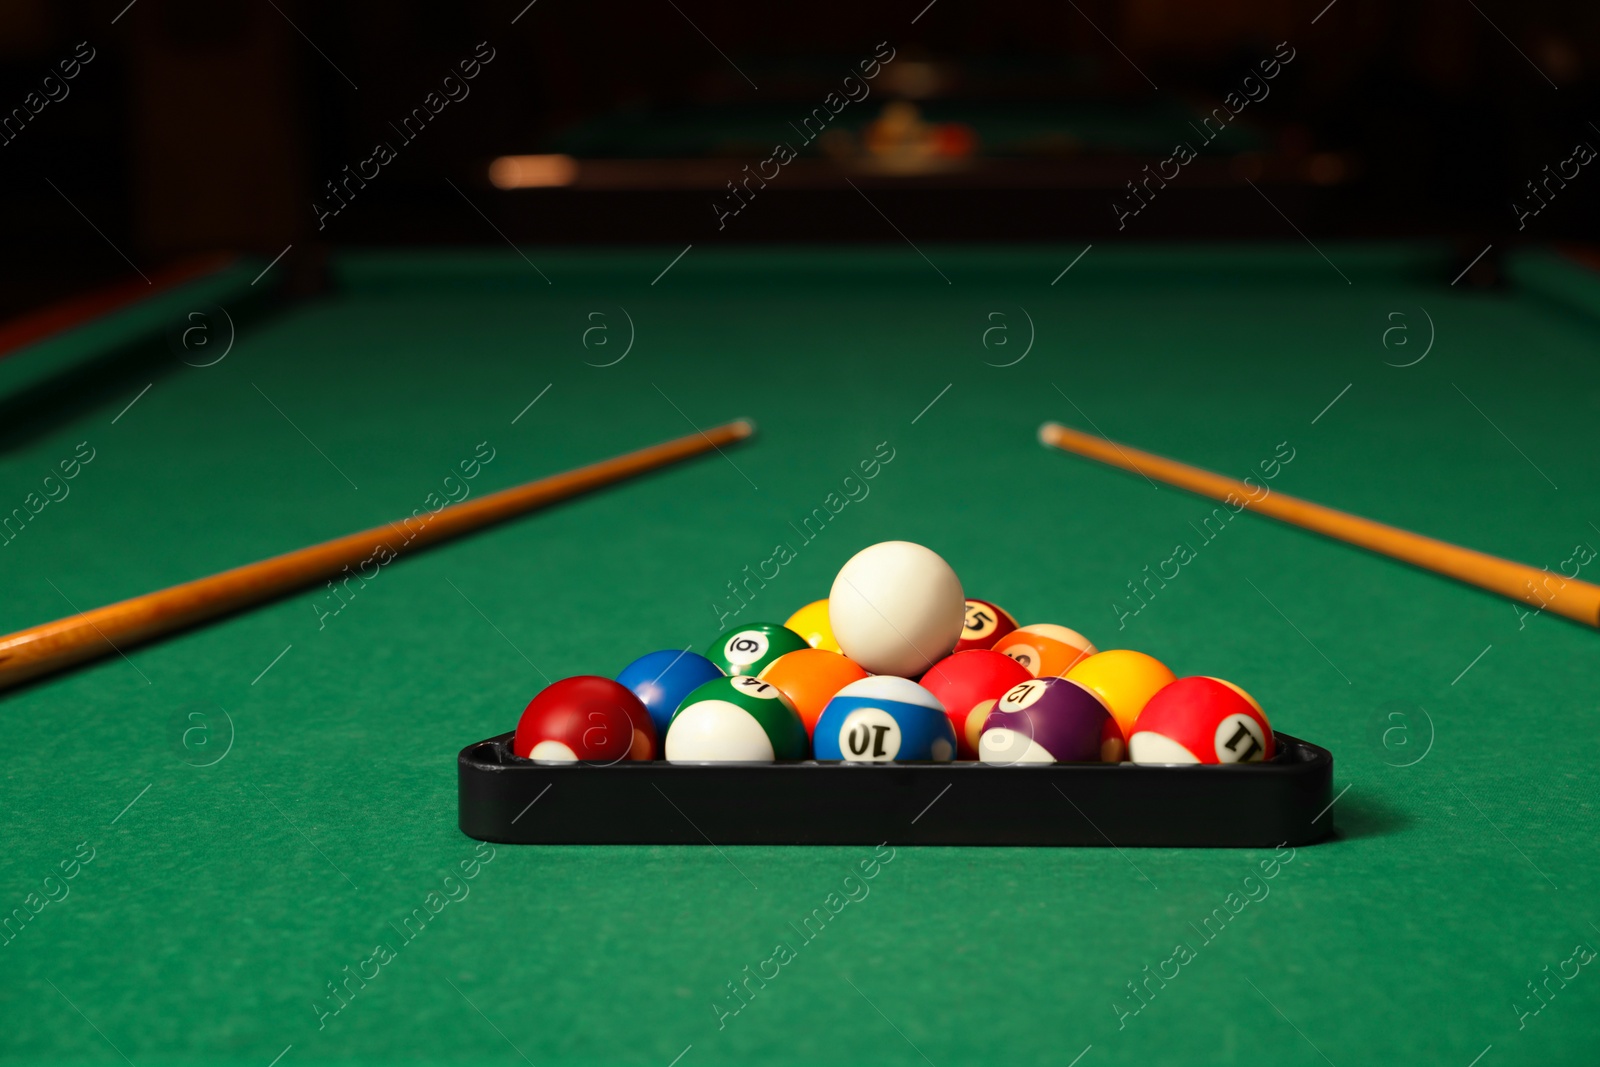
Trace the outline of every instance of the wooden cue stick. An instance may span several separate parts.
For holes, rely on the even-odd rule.
[[[1259,491],[1239,481],[1051,422],[1040,427],[1040,442],[1218,500],[1234,495],[1250,510],[1417,566],[1594,627],[1600,627],[1600,586],[1441,541],[1277,492],[1254,500]]]
[[[531,510],[749,437],[755,431],[752,422],[742,419],[471,500],[447,506],[426,516],[426,523],[405,528],[393,523],[334,539],[0,637],[0,690],[83,661],[97,658],[208,619],[269,600],[358,566],[384,547],[396,555],[484,527]]]

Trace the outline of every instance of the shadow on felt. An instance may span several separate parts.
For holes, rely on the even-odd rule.
[[[106,349],[0,398],[0,455],[20,450],[37,440],[95,411],[115,411],[146,386],[189,368],[179,353],[174,351],[165,333],[170,325],[184,321],[180,311],[159,328],[145,330],[107,345]],[[230,307],[236,332],[248,323],[252,326],[281,308],[283,301],[270,292],[243,296]],[[29,358],[25,350],[9,358]]]
[[[1388,836],[1409,829],[1415,821],[1409,813],[1380,797],[1359,794],[1354,789],[1332,809],[1336,815],[1334,841]]]

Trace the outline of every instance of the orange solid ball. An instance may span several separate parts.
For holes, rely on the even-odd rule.
[[[1160,690],[1177,679],[1174,673],[1158,660],[1146,654],[1130,650],[1110,650],[1087,657],[1066,673],[1065,677],[1086,687],[1099,696],[1121,729],[1125,738],[1131,736],[1135,722],[1147,702]]]
[[[869,676],[868,672],[842,654],[818,648],[809,648],[787,653],[771,663],[758,676],[777,688],[795,706],[810,738],[826,704],[844,687]]]

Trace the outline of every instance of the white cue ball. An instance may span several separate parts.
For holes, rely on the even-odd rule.
[[[965,615],[965,596],[957,575],[943,558],[924,546],[904,541],[888,541],[870,546],[857,553],[841,569],[832,586],[828,601],[829,616],[835,639],[846,656],[871,673],[915,678],[952,651],[962,632]]]

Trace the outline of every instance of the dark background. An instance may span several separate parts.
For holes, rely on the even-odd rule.
[[[913,240],[1295,239],[1290,222],[1312,238],[1445,237],[1467,258],[1486,243],[1593,239],[1599,180],[1586,169],[1519,233],[1512,202],[1582,140],[1599,147],[1600,5],[1550,0],[1310,0],[1080,0],[1075,4],[981,4],[966,0],[757,4],[710,0],[648,0],[627,4],[545,0],[472,0],[443,4],[406,0],[115,0],[67,5],[51,0],[0,0],[0,114],[9,114],[85,41],[95,52],[62,101],[49,103],[0,146],[2,312],[12,314],[93,285],[148,274],[189,254],[224,249],[275,256],[292,242],[291,269],[335,244],[729,242],[771,240],[898,240],[887,219]],[[887,175],[845,160],[811,157],[762,190],[760,207],[719,231],[710,204],[746,163],[754,164],[861,59],[886,40],[897,56],[850,119],[867,121],[897,94],[915,96],[926,114],[1033,115],[1038,135],[1025,151],[992,141],[978,122],[979,155],[962,166],[935,174]],[[1245,109],[1235,141],[1220,141],[1121,233],[1110,205],[1142,168],[1169,153],[1058,137],[1087,108],[1134,116],[1167,142],[1194,139],[1168,108],[1205,112],[1283,40],[1296,50],[1266,99]],[[495,50],[463,101],[450,105],[320,232],[312,206],[325,182],[360,159],[482,42]],[[488,162],[503,154],[550,152],[573,144],[610,163],[569,188],[499,191],[488,182]],[[674,145],[653,132],[687,123],[706,135]],[[1493,283],[1493,256],[1474,275]]]

